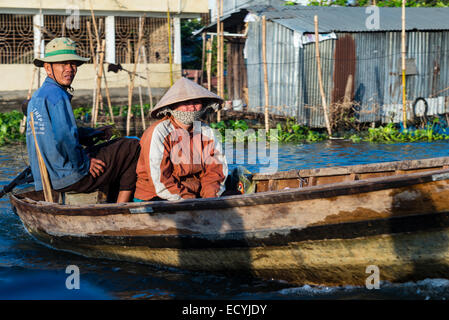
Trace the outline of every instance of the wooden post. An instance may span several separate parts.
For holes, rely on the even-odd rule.
[[[203,85],[204,80],[204,69],[206,50],[206,34],[204,31],[202,34],[202,50],[201,67],[200,80],[200,84]]]
[[[89,38],[89,43],[91,55],[92,57],[96,80],[97,80],[97,58],[94,49],[90,22],[88,20],[86,24],[87,25],[87,29]],[[94,86],[93,93],[93,97],[92,112],[91,110],[92,115],[91,123],[93,126],[94,122],[94,119],[95,109],[97,98],[97,86]]]
[[[115,123],[113,111],[111,101],[110,94],[109,90],[106,76],[106,72],[104,72],[103,77],[105,85],[106,94],[108,106],[109,111],[112,123]],[[103,65],[102,68],[103,70]]]
[[[353,76],[352,74],[349,74],[346,85],[345,90],[343,104],[346,108],[351,103],[352,99],[351,92],[352,94]]]
[[[141,85],[139,81],[138,91],[139,89],[139,95],[141,115],[142,125],[143,130],[144,132],[146,128],[145,119],[143,104],[142,96]]]
[[[223,65],[222,44],[223,46],[222,37],[222,24],[220,20],[221,13],[222,9],[222,2],[221,0],[217,0],[217,93],[221,98],[225,98],[223,96],[223,89],[222,91],[223,81],[222,77],[223,71]],[[220,109],[217,113],[217,122],[221,122],[221,114]]]
[[[148,64],[146,53],[145,45],[142,45],[142,56],[145,62],[145,67],[147,78],[147,83],[148,93],[150,104],[149,102],[150,108],[151,111],[153,108],[153,100],[151,88],[150,77],[150,73],[149,69]]]
[[[135,50],[134,61],[134,65],[133,70],[130,76],[129,92],[128,99],[128,112],[127,116],[126,135],[130,135],[130,127],[132,100],[132,96],[134,88],[134,84],[137,66],[138,62],[139,62],[140,50],[141,42],[142,44],[143,30],[144,20],[140,19],[139,22],[139,33],[138,38],[137,47]]]
[[[31,97],[32,90],[34,82],[35,75],[37,70],[37,67],[33,66],[33,70],[32,74],[31,81],[28,92],[27,96],[27,100],[29,100]],[[21,121],[20,126],[19,132],[22,134],[24,134],[26,130],[26,123],[27,117],[25,113]]]
[[[402,66],[402,93],[403,115],[403,122],[404,128],[407,128],[406,101],[406,47],[406,37],[405,28],[406,24],[405,9],[406,0],[402,0],[402,25],[401,44]]]
[[[265,121],[265,129],[268,134],[269,128],[269,110],[268,112],[269,106],[268,108],[269,102],[268,81],[267,69],[266,52],[266,18],[264,15],[262,18],[262,57],[263,61],[264,81],[265,105],[264,109]]]
[[[92,21],[94,28],[95,33],[97,42],[97,46],[101,45],[100,44],[99,34],[96,22],[91,0],[89,0],[91,16],[92,17]]]
[[[92,23],[94,27],[95,35],[97,43],[97,51],[95,59],[96,81],[97,85],[96,87],[95,102],[95,106],[92,111],[92,125],[95,126],[97,121],[98,109],[99,102],[102,98],[101,93],[101,77],[99,77],[99,67],[102,67],[102,62],[100,65],[99,60],[101,60],[101,54],[100,52],[105,50],[101,50],[101,45],[99,33],[99,29],[96,23],[95,16],[91,0],[89,0],[91,16],[92,18]],[[101,27],[102,20],[100,20],[100,29]],[[103,56],[104,58],[104,51]]]
[[[207,40],[207,59],[206,63],[207,73],[207,80],[208,90],[211,91],[211,76],[212,58],[212,52],[213,40],[213,36]]]
[[[140,104],[141,116],[143,130],[144,132],[146,128],[145,119],[143,104],[142,93],[141,86],[142,88],[141,81],[142,80],[139,80],[139,84],[138,88],[139,92],[139,100]],[[141,63],[142,55],[141,56],[139,52],[139,63]],[[142,49],[141,47],[139,50]]]
[[[99,62],[97,78],[97,98],[95,110],[95,115],[94,124],[98,123],[97,122],[98,112],[98,104],[103,98],[101,94],[101,82],[103,74],[103,65],[105,53],[104,51],[105,49],[105,42],[106,42],[103,38],[101,45],[101,49],[99,58]]]
[[[320,55],[319,48],[319,42],[318,21],[318,16],[314,15],[315,33],[315,39],[316,57],[318,72],[318,76],[320,91],[323,107],[325,122],[329,136],[332,136],[332,133],[329,120],[327,106],[324,89],[323,84],[321,69]]]
[[[40,172],[44,195],[45,201],[49,202],[53,202],[52,192],[51,189],[51,185],[47,170],[39,148],[35,131],[34,122],[33,112],[31,112],[30,115],[30,125],[34,139],[38,162]]]
[[[174,85],[173,84],[173,75],[172,56],[172,48],[171,29],[171,22],[169,4],[169,0],[167,0],[167,14],[168,34],[168,42],[169,58],[170,86]]]

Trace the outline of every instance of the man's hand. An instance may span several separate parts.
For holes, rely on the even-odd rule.
[[[105,127],[96,128],[96,131],[100,131],[101,133],[97,136],[101,139],[104,140],[108,140],[112,137],[113,133],[113,127],[111,126],[103,126]]]
[[[90,166],[89,171],[91,175],[95,178],[99,177],[105,170],[106,164],[101,160],[95,158],[91,158],[90,161]]]

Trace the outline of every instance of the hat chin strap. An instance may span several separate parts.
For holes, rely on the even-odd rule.
[[[67,90],[68,90],[72,95],[74,91],[73,87],[70,86],[72,85],[67,85],[69,86],[59,83],[54,73],[53,67],[53,63],[50,63],[51,68],[53,77],[52,79],[59,85],[66,89]]]

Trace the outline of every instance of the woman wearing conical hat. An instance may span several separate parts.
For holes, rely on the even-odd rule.
[[[159,120],[152,124],[144,133],[140,141],[141,151],[137,166],[137,179],[135,197],[135,201],[166,200],[178,200],[182,199],[218,197],[223,193],[228,170],[225,157],[222,152],[221,143],[212,129],[201,121],[202,117],[209,111],[217,111],[223,101],[220,97],[201,86],[185,78],[181,78],[170,88],[151,112],[151,116]]]

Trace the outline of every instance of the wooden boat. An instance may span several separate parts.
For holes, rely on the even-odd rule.
[[[364,285],[368,277],[367,268],[373,265],[378,266],[380,280],[398,282],[428,278],[447,278],[449,274],[449,157],[281,172],[269,175],[257,174],[253,176],[256,186],[256,193],[218,198],[119,204],[94,204],[66,205],[44,202],[42,192],[27,191],[10,195],[11,202],[26,229],[37,239],[57,249],[75,252],[88,257],[115,259],[190,270],[227,273],[237,275],[248,274],[258,277],[283,280],[298,284],[345,285]]]

